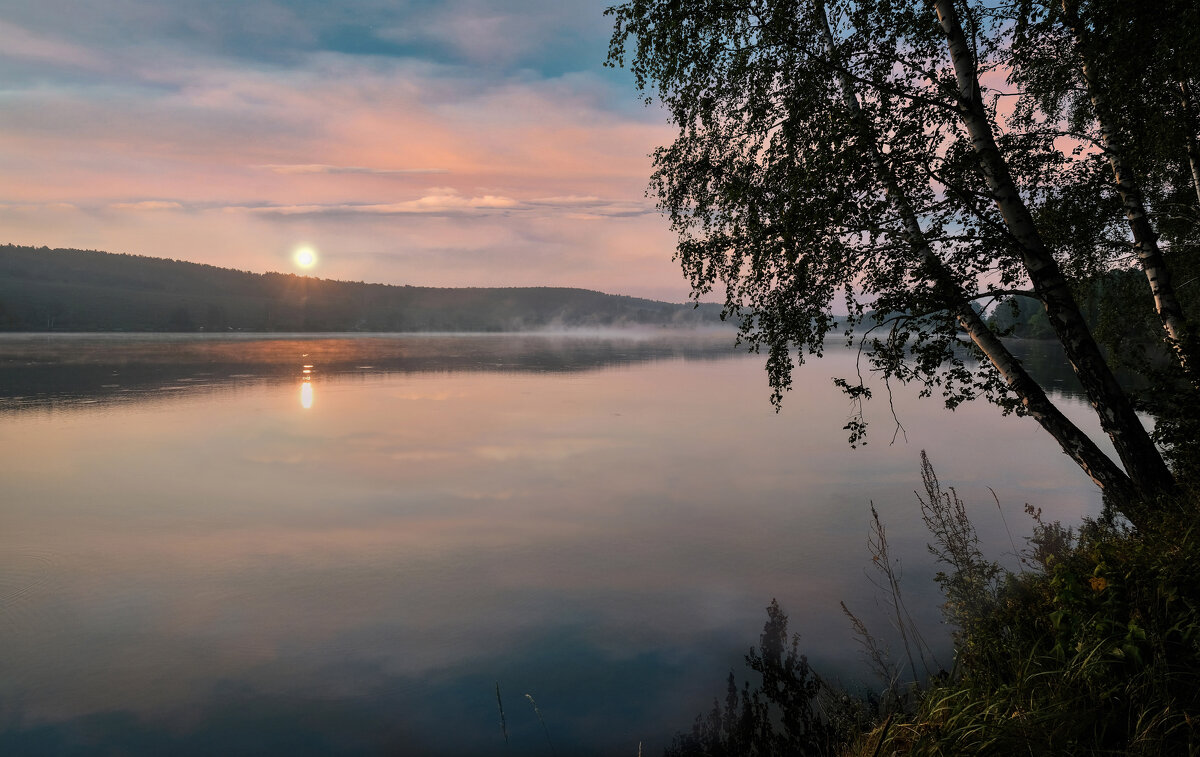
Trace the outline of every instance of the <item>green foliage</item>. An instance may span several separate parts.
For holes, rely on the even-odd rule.
[[[723,285],[726,315],[739,324],[744,340],[767,353],[767,369],[776,403],[791,386],[793,362],[822,353],[827,334],[873,321],[888,337],[864,340],[871,367],[902,380],[920,382],[954,404],[978,394],[1007,395],[994,371],[967,369],[953,311],[959,296],[926,284],[921,253],[905,240],[901,220],[889,209],[888,178],[880,174],[871,156],[883,145],[894,182],[920,213],[932,245],[968,298],[981,294],[977,276],[997,266],[1012,280],[1019,264],[1010,242],[995,232],[997,214],[976,202],[983,178],[970,169],[956,112],[945,98],[942,40],[930,13],[911,3],[829,3],[837,46],[836,56],[826,50],[822,35],[825,16],[809,3],[702,2],[682,3],[636,1],[609,9],[616,22],[608,61],[614,65],[628,62],[641,88],[660,100],[679,129],[675,143],[656,150],[651,189],[679,238],[676,256],[698,297]],[[859,99],[869,130],[851,114],[837,80],[838,60],[853,61],[853,76],[867,83]],[[969,186],[965,197],[934,190],[951,176]],[[832,316],[838,306],[849,311],[846,319]],[[856,440],[861,434],[861,423],[848,429]]]
[[[926,454],[921,452],[921,473],[925,496],[917,495],[923,520],[934,542],[929,545],[930,551],[948,570],[939,571],[935,577],[946,599],[943,609],[946,620],[956,628],[956,660],[961,664],[964,658],[974,656],[979,642],[977,625],[988,613],[1003,571],[997,564],[986,559],[979,548],[979,538],[967,515],[965,505],[953,487],[943,489]]]
[[[1034,530],[1020,556],[1022,571],[1006,571],[983,555],[964,503],[952,487],[944,487],[923,455],[921,510],[933,540],[930,549],[945,569],[936,577],[946,596],[945,618],[954,628],[954,669],[901,694],[891,683],[882,698],[848,696],[831,688],[808,667],[794,636],[788,646],[786,617],[772,601],[758,654],[752,650],[746,661],[763,683],[738,689],[731,672],[726,698],[667,750],[667,756],[832,754],[877,757],[881,755],[1144,755],[1200,755],[1200,523],[1194,503],[1176,501],[1154,527],[1135,531],[1112,520],[1088,521],[1080,531],[1042,520],[1040,511],[1026,505]],[[878,641],[851,615],[857,635],[878,658]],[[875,659],[884,673],[893,666]]]
[[[1081,283],[1077,296],[1098,340],[1105,348],[1115,369],[1140,409],[1156,418],[1154,435],[1181,484],[1195,488],[1200,481],[1200,450],[1193,442],[1200,437],[1200,399],[1194,386],[1172,358],[1161,337],[1162,326],[1155,313],[1145,277],[1139,270],[1115,269]],[[1014,297],[994,307],[989,322],[998,333],[1018,338],[1052,339],[1053,332],[1044,311],[1036,301],[1026,297]],[[1200,256],[1193,256],[1172,266],[1176,273],[1186,274],[1180,293],[1189,295],[1200,281]],[[1193,323],[1200,319],[1200,302],[1194,297],[1183,297]]]
[[[1129,303],[1143,303],[1150,299],[1143,277],[1129,273],[1105,277],[1103,288],[1098,289],[1100,319],[1097,334],[1112,356],[1114,365],[1120,370],[1137,375],[1139,380],[1130,387],[1139,409],[1155,417],[1154,436],[1183,486],[1196,492],[1200,484],[1200,447],[1195,441],[1200,438],[1200,391],[1170,357],[1158,335],[1162,326],[1151,313]],[[1200,261],[1188,260],[1186,265],[1177,266],[1177,271],[1194,272],[1193,286],[1200,276]],[[1200,308],[1193,297],[1185,300],[1194,323],[1200,314]]]
[[[1044,308],[1035,300],[1022,297],[1012,297],[996,306],[988,322],[997,333],[1018,338],[1035,339],[1054,339],[1054,332],[1046,317]]]
[[[1093,300],[1111,318],[1164,318],[1154,337],[1159,355],[1174,355],[1197,388],[1189,323],[1195,322],[1199,287],[1169,286],[1173,267],[1180,282],[1193,263],[1200,212],[1188,168],[1197,136],[1189,90],[1199,67],[1195,2],[1140,3],[1112,0],[1014,0],[1010,2],[897,0],[697,0],[629,0],[606,11],[614,20],[608,63],[629,66],[647,100],[658,99],[678,130],[674,142],[655,151],[651,190],[678,237],[676,256],[697,297],[723,287],[725,310],[753,350],[763,350],[775,404],[791,388],[795,364],[823,351],[826,337],[839,329],[864,357],[858,376],[838,379],[857,409],[846,427],[852,444],[860,443],[867,426],[859,408],[871,394],[863,374],[918,384],[923,395],[939,394],[949,409],[977,396],[1036,419],[1101,487],[1128,496],[1138,487],[1149,495],[1174,492],[1176,483],[1087,326],[1079,297],[1114,271],[1134,270],[1130,249],[1139,250],[1143,279],[1154,279],[1162,299]],[[1041,337],[1051,331],[1063,346],[1125,470],[1094,447],[996,337],[1006,331]],[[1168,415],[1159,439],[1174,451],[1200,424],[1172,428],[1184,407],[1200,407],[1200,397],[1176,380],[1156,384],[1168,403],[1144,402],[1144,409]],[[981,324],[973,311],[1014,294],[1035,300],[1045,318],[1017,307],[1005,321]],[[1152,365],[1145,359],[1131,369],[1146,374]]]
[[[942,579],[948,598],[965,597],[968,601],[951,601],[947,618],[958,623],[955,676],[929,686],[912,716],[891,724],[887,748],[910,754],[1160,755],[1200,753],[1200,604],[1200,543],[1194,519],[1182,517],[1161,523],[1158,529],[1136,533],[1112,524],[1089,523],[1077,537],[1060,525],[1044,523],[1032,509],[1036,527],[1025,558],[1029,571],[999,575],[993,584],[973,579],[979,565],[968,565],[965,576],[952,573]]]
[[[1041,113],[1082,140],[1091,141],[1096,135],[1093,125],[1098,114],[1109,122],[1138,175],[1142,189],[1154,203],[1179,202],[1194,204],[1195,190],[1187,176],[1186,143],[1195,139],[1195,114],[1182,102],[1180,85],[1192,81],[1200,67],[1200,49],[1195,43],[1195,30],[1200,24],[1200,7],[1189,0],[1165,0],[1151,4],[1110,0],[1016,0],[1005,9],[1015,20],[1012,31],[1012,80],[1023,88],[1019,116]],[[1079,65],[1086,58],[1098,89],[1106,96],[1097,102],[1079,83]],[[1044,119],[1022,119],[1022,125]]]

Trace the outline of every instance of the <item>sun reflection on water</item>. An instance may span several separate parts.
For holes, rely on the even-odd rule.
[[[304,365],[302,371],[302,381],[300,389],[300,403],[303,409],[307,410],[312,408],[314,396],[313,386],[311,382],[313,370],[313,365]]]

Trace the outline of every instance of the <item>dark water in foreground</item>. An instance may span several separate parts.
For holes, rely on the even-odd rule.
[[[716,696],[763,624],[763,606],[778,596],[817,670],[852,684],[864,676],[837,602],[844,600],[885,636],[889,630],[865,575],[868,502],[875,501],[903,563],[910,608],[923,617],[931,638],[943,633],[915,501],[920,449],[972,506],[988,552],[998,556],[1012,549],[987,486],[995,490],[1012,530],[1026,533],[1025,501],[1067,521],[1096,511],[1099,497],[1035,424],[978,404],[950,412],[905,390],[895,402],[907,435],[888,445],[894,427],[884,402],[868,409],[875,430],[867,447],[850,451],[841,428],[850,409],[829,378],[851,373],[850,356],[836,350],[801,371],[780,415],[770,407],[760,358],[731,351],[729,335],[648,335],[312,338],[308,339],[0,336],[0,754],[549,754],[551,747],[525,696],[534,696],[556,754],[653,755]],[[510,744],[501,737],[495,684],[500,683]],[[1073,418],[1087,417],[1080,400],[1059,394]]]

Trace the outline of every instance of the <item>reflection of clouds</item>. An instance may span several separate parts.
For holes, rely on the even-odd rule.
[[[509,501],[519,497],[528,496],[528,490],[491,490],[487,491],[481,490],[457,489],[452,492],[455,497],[466,500],[483,501]]]
[[[421,392],[410,390],[409,391],[395,392],[389,395],[392,399],[411,401],[427,401],[440,402],[463,397],[462,393],[453,393],[445,391],[427,391]]]
[[[107,413],[15,416],[0,425],[0,479],[5,482],[5,527],[0,533],[0,576],[23,574],[18,612],[0,616],[0,698],[20,693],[28,713],[52,719],[98,711],[195,712],[220,679],[269,695],[354,696],[367,680],[456,701],[541,666],[563,686],[618,697],[631,680],[589,679],[617,661],[662,654],[687,663],[708,698],[762,627],[764,604],[778,596],[812,658],[852,656],[836,601],[869,615],[874,600],[864,578],[867,501],[875,500],[913,584],[904,586],[914,610],[935,612],[939,602],[912,497],[919,449],[927,447],[946,483],[981,477],[969,502],[990,502],[984,482],[1015,508],[1031,493],[1024,481],[1060,483],[1033,492],[1050,517],[1074,517],[1096,498],[1069,461],[1036,429],[978,404],[947,414],[938,405],[895,398],[913,437],[910,447],[874,445],[851,453],[840,444],[846,404],[825,377],[854,364],[832,350],[825,364],[800,369],[797,391],[776,416],[762,391],[761,363],[751,358],[704,364],[669,360],[578,375],[449,373],[385,375],[368,381],[324,381],[320,414],[294,413],[294,377],[284,386],[248,386],[214,402],[201,398]],[[269,351],[326,365],[319,341],[240,346]],[[11,556],[22,550],[55,557],[34,567]],[[673,678],[654,682],[665,699],[683,695]],[[1009,549],[1004,536],[983,548],[995,556]],[[471,681],[452,693],[444,683],[459,674]],[[685,707],[681,727],[705,704]],[[1003,529],[980,529],[985,541]],[[438,725],[464,722],[442,714]]]
[[[275,452],[265,451],[261,453],[251,453],[244,455],[243,459],[251,463],[269,465],[299,465],[304,463],[308,460],[308,456],[304,453],[300,452]]]
[[[506,685],[514,675],[567,677],[599,695],[589,715],[646,671],[644,658],[616,681],[589,678],[587,668],[637,660],[653,650],[698,664],[691,674],[718,683],[726,662],[708,657],[717,638],[736,650],[754,641],[764,602],[730,576],[739,569],[712,559],[712,545],[695,545],[703,570],[661,570],[661,554],[646,544],[631,552],[605,534],[569,533],[527,522],[514,525],[506,545],[492,542],[505,517],[472,522],[447,515],[443,521],[471,538],[450,540],[438,527],[313,531],[277,529],[210,535],[206,543],[167,543],[147,554],[130,538],[127,561],[115,564],[105,557],[69,566],[67,584],[92,576],[27,614],[36,624],[53,619],[63,631],[39,638],[27,634],[7,650],[1,669],[33,684],[26,706],[52,721],[77,714],[128,708],[144,717],[193,709],[215,681],[228,678],[244,688],[300,699],[352,696],[376,676],[412,678],[421,698],[445,685],[448,671],[503,670]],[[539,664],[525,654],[536,647],[573,658]],[[796,621],[807,635],[825,629],[806,619]],[[655,688],[648,698],[659,704],[674,698]],[[562,565],[562,555],[585,556],[581,564]],[[38,692],[61,692],[44,701]]]
[[[495,445],[481,446],[474,449],[474,454],[480,458],[491,461],[506,462],[523,460],[536,461],[561,461],[578,456],[618,447],[616,443],[608,439],[562,438],[563,439],[532,440],[514,445]]]
[[[457,456],[456,454],[448,451],[422,450],[403,450],[391,453],[387,456],[394,461],[407,462],[425,462],[445,460],[453,458]]]
[[[409,674],[391,669],[383,659],[329,655],[329,662],[315,669],[304,658],[286,652],[267,659],[247,659],[240,681],[211,681],[184,675],[180,681],[158,683],[161,691],[175,686],[198,685],[184,704],[171,692],[159,702],[133,703],[122,698],[82,714],[44,713],[23,701],[8,703],[6,729],[0,732],[0,745],[15,739],[22,753],[92,753],[98,743],[113,748],[130,745],[129,753],[142,754],[152,744],[156,754],[240,754],[247,749],[247,724],[253,724],[255,754],[400,754],[445,755],[488,754],[497,751],[498,730],[481,726],[495,714],[495,699],[485,696],[498,677],[508,697],[519,698],[517,692],[559,690],[565,663],[587,683],[595,697],[582,712],[572,705],[573,697],[539,697],[543,707],[555,717],[555,745],[569,753],[625,754],[633,742],[645,743],[647,751],[663,746],[674,724],[687,722],[705,705],[713,683],[712,670],[726,668],[728,654],[703,657],[664,645],[634,656],[610,653],[575,624],[535,629],[508,649],[502,664],[480,652],[429,673]],[[538,744],[542,733],[532,711],[517,706],[507,712],[507,731],[515,744]],[[197,644],[192,662],[197,667],[214,660],[211,648]],[[722,652],[742,651],[743,638],[723,639]],[[668,699],[660,695],[663,681],[673,682],[682,692]],[[351,647],[374,646],[384,639],[345,639]]]

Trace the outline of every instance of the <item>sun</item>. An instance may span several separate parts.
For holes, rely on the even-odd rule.
[[[296,249],[293,258],[297,266],[304,269],[310,269],[317,263],[317,256],[315,250],[310,246],[302,246]]]

